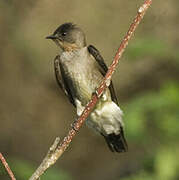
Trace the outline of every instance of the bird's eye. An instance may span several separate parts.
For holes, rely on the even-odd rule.
[[[63,31],[62,36],[66,36],[66,34],[68,33],[64,32]]]

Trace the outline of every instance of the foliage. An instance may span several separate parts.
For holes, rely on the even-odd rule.
[[[146,152],[142,167],[140,171],[135,175],[128,178],[124,178],[123,180],[147,179],[168,180],[173,180],[179,178],[179,160],[178,162],[179,143],[178,139],[179,135],[179,113],[178,109],[179,105],[179,85],[174,82],[169,82],[164,85],[158,92],[149,92],[133,99],[127,106],[125,110],[127,112],[125,117],[127,130],[128,139],[137,145],[138,145],[138,148],[143,148]],[[150,161],[146,160],[150,158]],[[149,168],[147,167],[152,166]]]
[[[14,159],[12,159],[9,164],[11,165],[13,173],[15,174],[16,179],[21,180],[27,179],[31,176],[34,171],[36,167],[31,164],[31,163],[24,160]],[[40,178],[43,180],[58,180],[56,179],[65,180],[71,180],[70,176],[65,172],[65,171],[53,168],[51,168]]]
[[[148,56],[150,53],[150,56],[152,56],[156,58],[159,57],[161,57],[162,54],[163,58],[165,56],[169,53],[169,50],[167,50],[167,46],[165,42],[158,39],[149,38],[143,37],[145,38],[136,39],[135,42],[134,42],[130,44],[128,50],[127,48],[128,54],[128,59],[134,60],[138,60],[138,58],[140,58]]]

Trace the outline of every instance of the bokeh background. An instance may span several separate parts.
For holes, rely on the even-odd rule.
[[[116,1],[102,0],[92,0],[88,1],[78,0],[73,1],[67,0],[40,0],[36,1],[32,0],[25,1],[21,0],[0,0],[0,7],[0,125],[0,150],[7,159],[17,179],[22,180],[28,179],[32,173],[39,165],[56,136],[64,137],[75,118],[75,110],[57,86],[54,75],[53,66],[53,59],[60,51],[53,42],[45,39],[47,35],[51,34],[59,25],[65,22],[73,22],[79,25],[85,32],[87,36],[87,42],[96,46],[105,59],[107,64],[111,63],[115,53],[135,14],[137,9],[144,0],[120,0]],[[179,83],[179,37],[178,33],[179,25],[179,0],[166,1],[156,0],[148,11],[124,54],[113,78],[120,105],[124,112],[125,130],[130,152],[119,154],[110,152],[103,139],[84,125],[65,153],[57,163],[47,171],[41,180],[79,180],[83,179],[90,180],[166,180],[179,180]],[[0,162],[0,180],[10,179]]]

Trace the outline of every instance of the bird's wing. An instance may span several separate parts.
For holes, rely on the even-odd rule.
[[[108,70],[108,68],[104,61],[103,57],[101,56],[99,52],[94,46],[90,45],[89,44],[88,49],[89,53],[92,55],[98,64],[99,65],[99,69],[102,75],[105,76]],[[113,101],[117,104],[118,104],[118,102],[115,92],[112,81],[111,82],[109,88],[112,100]]]
[[[65,76],[63,67],[62,66],[60,62],[60,57],[61,56],[57,55],[54,60],[54,67],[55,75],[57,83],[59,86],[63,91],[68,98],[71,103],[76,107],[75,102],[72,95],[71,91],[67,82],[66,76]]]

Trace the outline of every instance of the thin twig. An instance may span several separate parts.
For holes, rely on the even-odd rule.
[[[0,159],[5,168],[9,175],[11,179],[12,180],[16,180],[16,177],[15,179],[14,175],[9,166],[2,154],[1,152],[0,155]]]
[[[138,9],[137,15],[131,25],[126,35],[121,43],[119,48],[109,69],[102,82],[96,92],[97,93],[93,95],[91,100],[90,101],[86,106],[83,112],[74,125],[74,127],[70,130],[68,134],[63,140],[60,144],[58,144],[60,140],[57,138],[47,154],[43,161],[34,173],[29,180],[37,180],[50,166],[54,164],[57,160],[63,153],[69,145],[75,135],[91,112],[95,106],[98,100],[101,96],[106,88],[110,85],[110,81],[113,73],[114,73],[116,67],[125,49],[128,44],[129,40],[134,33],[135,30],[138,25],[142,19],[147,9],[148,9],[152,2],[152,0],[146,0],[142,6]]]

